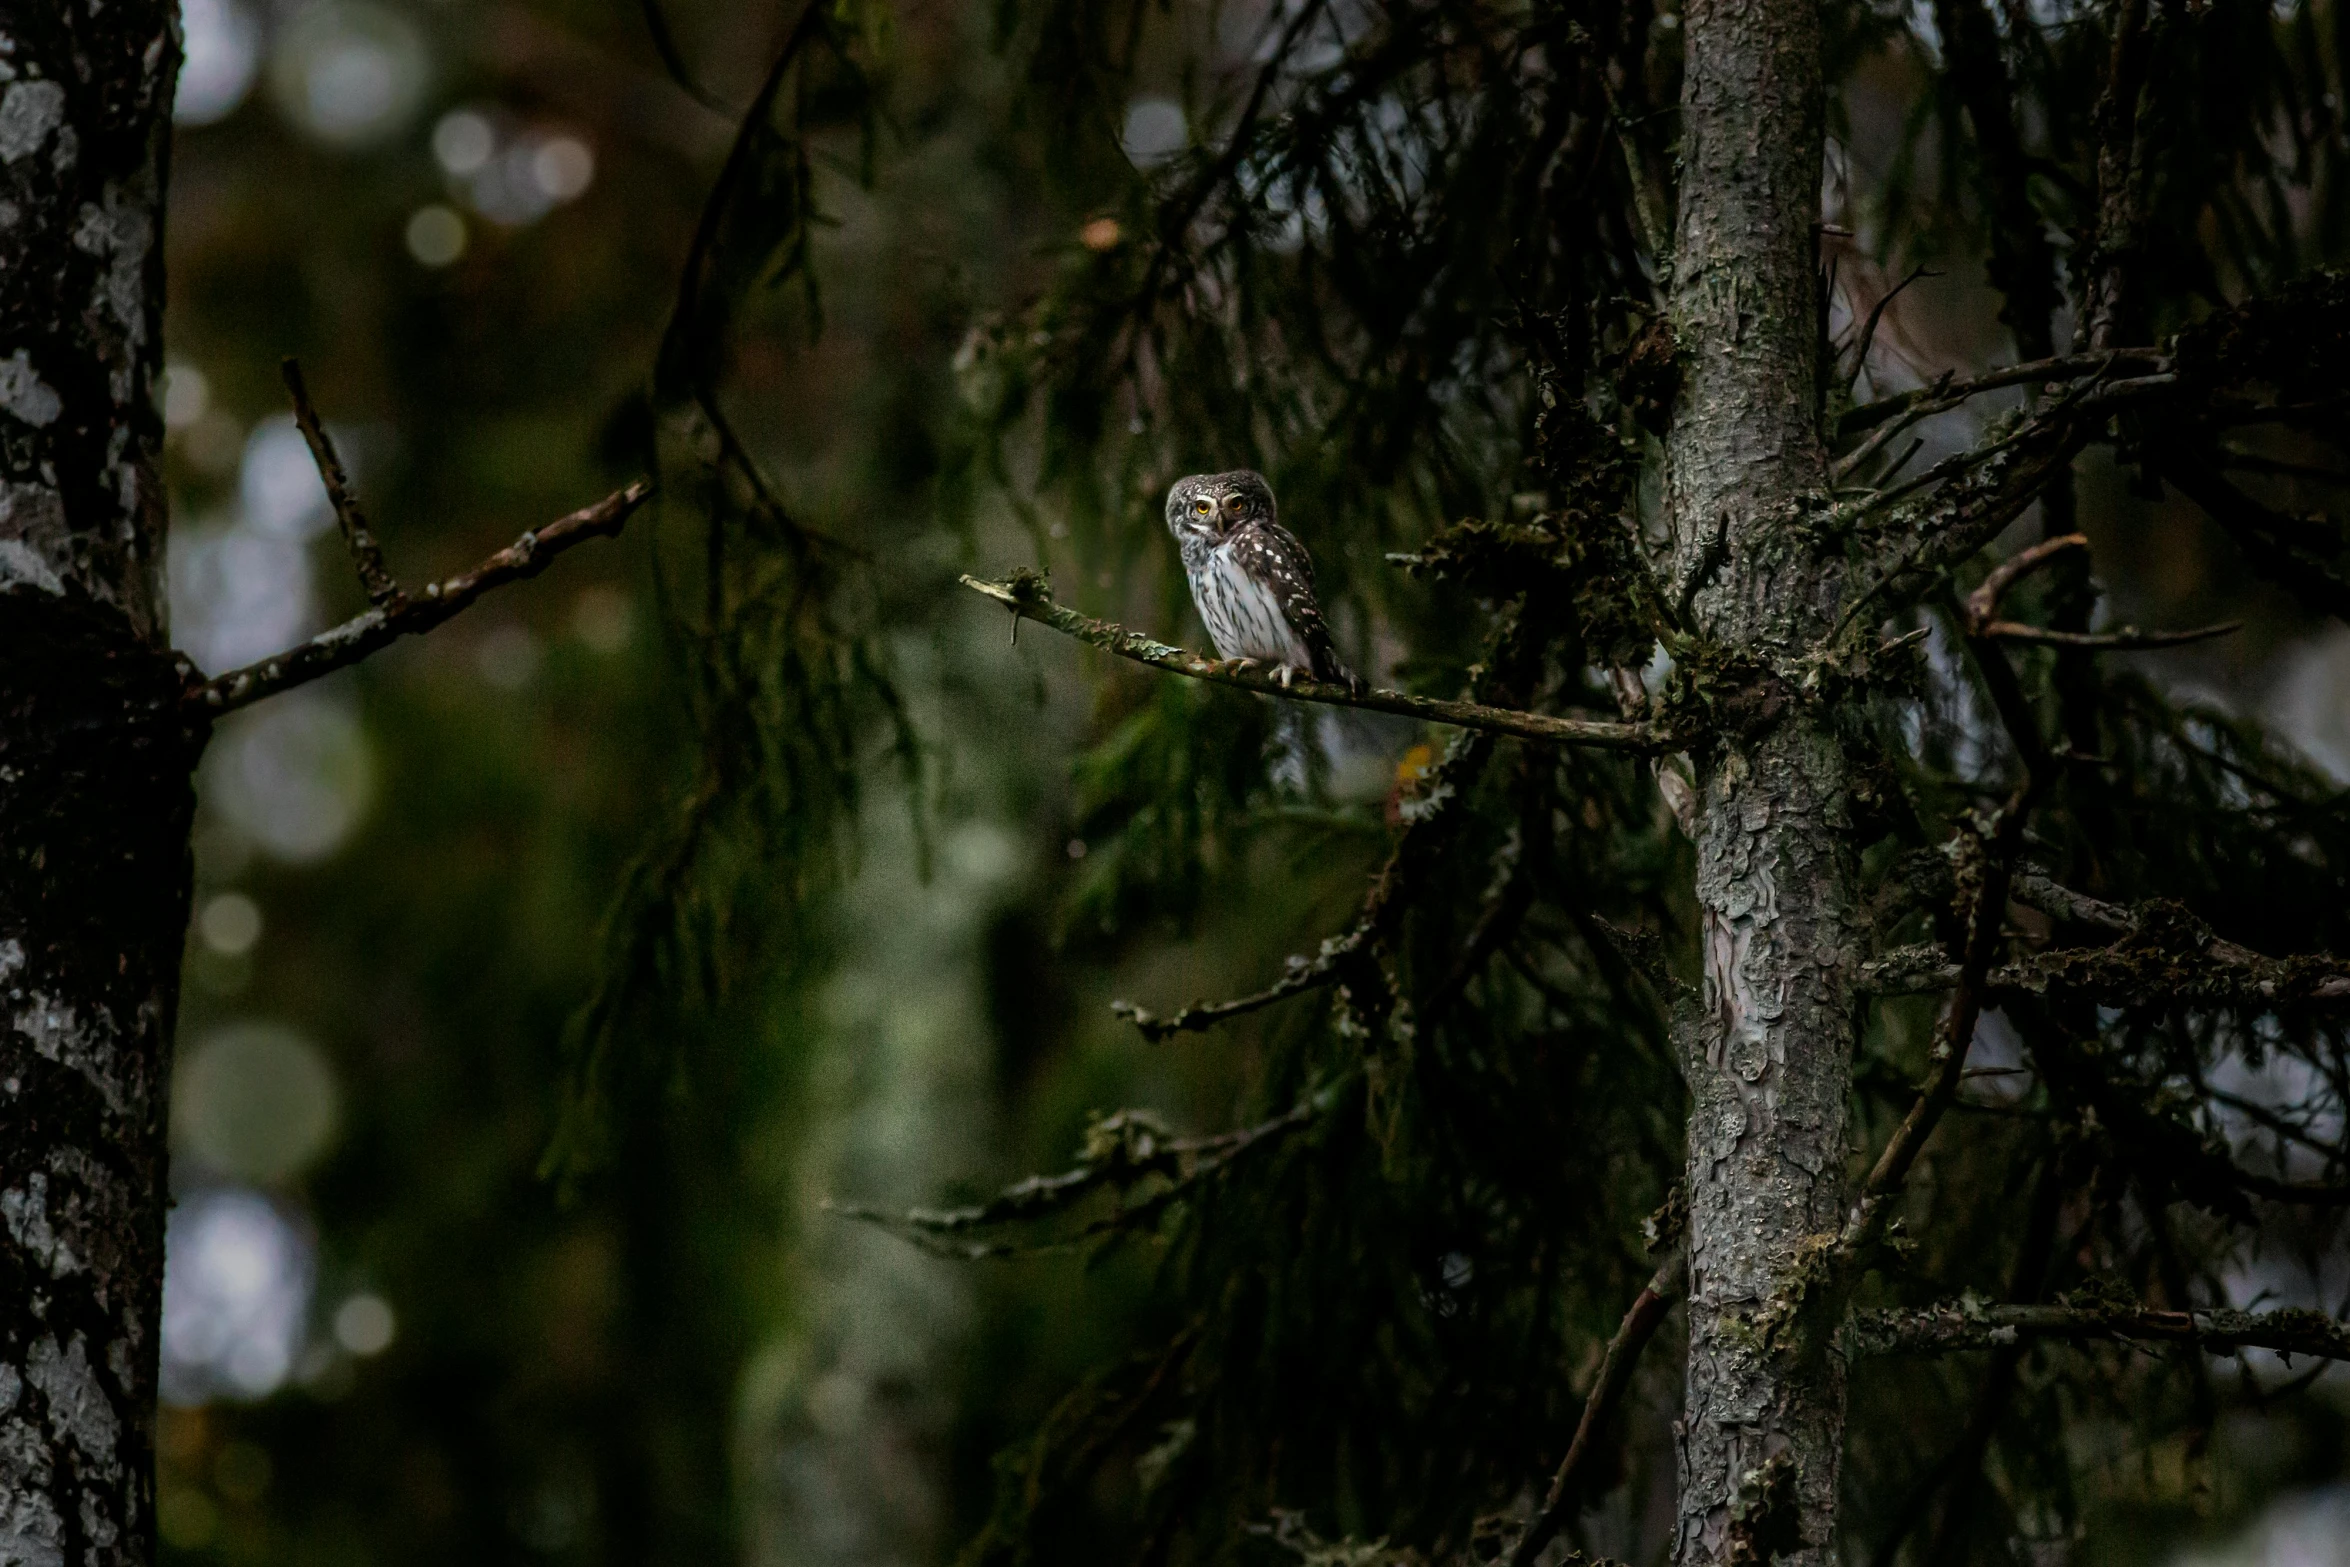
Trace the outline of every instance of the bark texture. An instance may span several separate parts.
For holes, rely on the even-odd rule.
[[[178,55],[174,7],[152,0],[0,6],[0,1564],[57,1567],[147,1562],[153,1557],[152,1446],[165,1202],[164,1087],[189,889],[190,763],[196,741],[178,718],[179,673],[162,640],[163,496],[156,469],[164,147]]]
[[[1685,1062],[1693,1100],[1688,1133],[1690,1345],[1679,1449],[1681,1500],[1675,1559],[1681,1564],[1830,1560],[1845,1398],[1840,1367],[1802,1323],[1805,1282],[1841,1223],[1856,940],[1843,756],[1824,713],[1797,697],[1798,659],[1834,626],[1845,573],[1811,526],[1825,483],[1825,457],[1813,414],[1818,376],[1814,237],[1823,159],[1818,13],[1809,0],[1696,0],[1685,11],[1684,145],[1671,303],[1684,377],[1667,454],[1677,587],[1709,649],[1703,675],[1723,689],[1715,711],[1736,717],[1698,762],[1698,881],[1706,964],[1703,1018]]]

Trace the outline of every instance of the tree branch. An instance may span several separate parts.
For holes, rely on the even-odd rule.
[[[1983,634],[1993,639],[2020,644],[2104,651],[2136,651],[2188,645],[2232,634],[2242,628],[2242,621],[2232,621],[2186,630],[2170,632],[2148,632],[2129,625],[2109,634],[2052,630],[2006,621],[1995,621],[1986,626]]]
[[[2263,577],[2281,587],[2313,611],[2350,623],[2350,585],[2320,550],[2304,540],[2312,525],[2276,512],[2257,501],[2192,452],[2171,444],[2153,443],[2148,454],[2156,471],[2191,499],[2234,541],[2248,562]]]
[[[1153,1044],[1185,1031],[1200,1031],[1309,991],[1344,982],[1368,964],[1375,964],[1405,905],[1405,892],[1417,869],[1426,864],[1442,842],[1444,825],[1491,753],[1492,731],[1469,730],[1456,737],[1427,779],[1432,808],[1408,820],[1384,865],[1374,878],[1355,923],[1347,932],[1325,939],[1314,958],[1292,954],[1283,979],[1260,991],[1224,1002],[1195,1003],[1164,1019],[1127,1000],[1112,1002],[1112,1013],[1135,1024]],[[1511,690],[1517,666],[1527,661],[1526,641],[1513,617],[1497,628],[1470,687],[1472,694]]]
[[[1169,1138],[1149,1115],[1128,1110],[1099,1120],[1090,1128],[1080,1164],[1065,1172],[1023,1179],[985,1203],[957,1209],[887,1210],[826,1200],[823,1207],[839,1216],[884,1227],[933,1252],[968,1260],[982,1260],[1067,1245],[1128,1228],[1163,1211],[1184,1192],[1258,1147],[1276,1145],[1329,1110],[1355,1077],[1351,1071],[1304,1095],[1285,1112],[1249,1126],[1203,1137]],[[1099,1190],[1127,1190],[1154,1177],[1166,1183],[1159,1191],[1084,1226],[1073,1235],[1038,1248],[993,1242],[957,1243],[947,1237],[1030,1222],[1065,1212]]]
[[[2144,243],[2142,127],[2140,99],[2149,57],[2149,0],[2112,0],[2112,26],[2106,82],[2096,110],[2100,144],[2097,165],[2098,209],[2093,241],[2082,269],[2089,277],[2075,348],[2109,348],[2126,321],[2131,270]]]
[[[1163,1018],[1127,1000],[1112,1001],[1112,1013],[1136,1026],[1150,1042],[1159,1043],[1181,1032],[1203,1031],[1229,1019],[1257,1011],[1297,995],[1335,983],[1346,960],[1359,953],[1368,932],[1360,925],[1343,934],[1326,939],[1316,957],[1291,956],[1283,979],[1256,993],[1220,1002],[1191,1004]]]
[[[425,632],[443,623],[493,589],[540,574],[559,555],[592,538],[616,536],[653,491],[649,483],[640,481],[520,538],[467,572],[429,585],[414,598],[396,591],[390,600],[295,647],[261,661],[188,686],[181,699],[187,711],[217,717],[361,661],[401,637]]]
[[[1847,439],[1924,406],[1918,417],[1947,410],[1984,393],[2021,385],[2040,385],[2081,379],[2109,371],[2116,373],[2161,374],[2171,370],[2171,359],[2158,348],[2134,348],[2051,357],[1995,369],[1968,380],[1956,381],[1946,376],[1926,386],[1872,401],[1848,412],[1839,420],[1838,435]]]
[[[1993,1305],[1963,1302],[1909,1310],[1879,1310],[1856,1313],[1846,1327],[1845,1346],[1858,1355],[1941,1354],[2003,1347],[2034,1339],[2194,1344],[2216,1354],[2255,1348],[2334,1359],[2350,1359],[2350,1325],[2308,1309],[2179,1311],[2104,1305]]]
[[[1233,661],[1214,660],[1056,605],[1045,580],[1030,573],[1016,573],[1009,582],[994,582],[964,574],[962,584],[1003,605],[1016,616],[1038,622],[1093,647],[1169,673],[1289,699],[1396,714],[1442,724],[1549,742],[1658,755],[1685,747],[1688,738],[1665,725],[1569,718],[1380,690],[1355,691],[1336,683],[1297,679],[1286,685],[1270,673],[1239,668]]]
[[[1609,1343],[1567,1452],[1553,1478],[1542,1509],[1515,1544],[1503,1567],[1531,1567],[1570,1515],[1578,1499],[1578,1485],[1599,1435],[1620,1403],[1641,1352],[1655,1334],[1681,1290],[1685,1269],[1684,1249],[1675,1244],[1636,1297]]]
[[[313,456],[345,544],[371,604],[381,609],[400,597],[400,591],[371,530],[338,455],[311,402],[298,361],[288,356],[281,363],[281,372],[293,403],[296,422]]]

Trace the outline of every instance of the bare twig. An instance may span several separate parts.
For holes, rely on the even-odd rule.
[[[2002,562],[1963,603],[1963,616],[1970,636],[1996,641],[2097,651],[2127,651],[2182,646],[2234,633],[2243,623],[2234,621],[2177,632],[2144,632],[2133,626],[2106,633],[2047,629],[1995,618],[2002,598],[2019,582],[2063,553],[2089,547],[2085,535],[2071,533],[2043,541]]]
[[[1120,657],[1186,677],[1296,700],[1391,713],[1462,728],[1477,729],[1533,740],[1654,754],[1682,748],[1688,741],[1663,725],[1569,718],[1375,689],[1357,691],[1341,684],[1301,678],[1285,685],[1271,673],[1241,668],[1231,661],[1213,660],[1057,605],[1042,580],[1025,574],[1001,583],[964,575],[962,583],[1019,615]]]
[[[2108,349],[2127,318],[2130,274],[2144,240],[2142,93],[2150,54],[2148,0],[2113,0],[2110,45],[2105,85],[2098,104],[2097,217],[2092,244],[2082,270],[2089,277],[2075,348]]]
[[[418,596],[401,595],[278,655],[191,685],[181,698],[189,712],[214,716],[246,706],[362,660],[401,637],[425,632],[443,623],[493,589],[540,574],[559,555],[592,538],[616,536],[652,492],[649,484],[640,480],[598,502],[521,537],[468,572],[429,584]]]
[[[2326,540],[2309,538],[2309,524],[2272,510],[2244,492],[2191,450],[2167,446],[2149,453],[2156,470],[2205,511],[2237,545],[2254,569],[2319,613],[2350,622],[2350,583],[2336,570]]]
[[[2171,361],[2162,351],[2149,347],[2057,356],[1999,368],[1959,382],[1946,375],[1929,385],[1873,401],[1845,413],[1839,422],[1838,435],[1849,438],[1916,410],[1922,404],[1936,405],[1932,411],[1944,411],[1978,395],[2015,386],[2072,381],[2110,370],[2115,374],[2168,372]]]
[[[1578,1483],[1601,1433],[1620,1401],[1640,1354],[1660,1326],[1682,1288],[1686,1259],[1680,1246],[1673,1247],[1631,1305],[1608,1345],[1568,1450],[1552,1480],[1542,1509],[1511,1549],[1504,1567],[1530,1567],[1565,1523],[1578,1499]]]
[[[2069,632],[2034,627],[2013,622],[1997,621],[1985,626],[1984,636],[1997,640],[2021,644],[2103,651],[2138,651],[2188,645],[2232,634],[2242,628],[2242,621],[2232,621],[2177,632],[2147,632],[2129,626],[2110,633]]]
[[[281,362],[282,375],[292,400],[296,422],[312,454],[346,546],[370,603],[381,610],[401,597],[400,590],[387,565],[337,453],[312,404],[298,361],[288,356]]]
[[[1872,1167],[1836,1244],[1837,1286],[1849,1292],[1880,1242],[1909,1173],[1942,1116],[1955,1101],[2004,932],[2005,912],[2028,815],[2055,775],[2054,761],[2013,668],[1997,645],[1976,634],[1968,638],[1994,706],[2018,751],[2023,773],[2003,808],[1978,841],[1977,883],[1955,981],[1932,1038],[1929,1073],[1912,1106]]]
[[[1893,287],[1880,297],[1867,316],[1865,325],[1858,338],[1853,364],[1846,381],[1847,391],[1866,367],[1867,358],[1885,312],[1898,296],[1914,283],[1924,278],[1943,276],[1921,263]]]
[[[1959,1303],[1913,1310],[1887,1310],[1856,1313],[1847,1326],[1845,1342],[1852,1352],[1865,1355],[1940,1354],[2001,1347],[2032,1339],[2193,1344],[2220,1355],[2251,1347],[2331,1359],[2350,1359],[2350,1327],[2320,1312],[2306,1309],[2177,1311],[2106,1305],[2006,1305]]]
[[[2002,562],[1990,572],[1981,586],[1964,601],[1966,621],[1971,633],[1981,634],[1993,620],[2004,597],[2016,584],[2060,554],[2073,549],[2088,549],[2088,541],[2085,535],[2073,533],[2042,541]]]

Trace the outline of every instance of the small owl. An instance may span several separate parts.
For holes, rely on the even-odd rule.
[[[1303,543],[1276,522],[1276,503],[1266,480],[1255,471],[1241,470],[1182,478],[1169,491],[1166,515],[1169,529],[1177,539],[1194,601],[1221,658],[1274,665],[1285,688],[1297,674],[1359,688],[1362,683],[1340,660],[1315,597],[1313,563]]]

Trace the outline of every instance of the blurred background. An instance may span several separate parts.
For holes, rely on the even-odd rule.
[[[594,989],[616,888],[690,783],[697,749],[660,582],[691,537],[661,510],[421,640],[224,724],[201,773],[196,899],[174,1089],[159,1520],[170,1558],[190,1562],[928,1563],[947,1560],[989,1513],[995,1464],[1151,1307],[1140,1270],[1067,1255],[959,1266],[826,1212],[827,1198],[900,1205],[955,1200],[1069,1161],[1091,1111],[1146,1104],[1187,1132],[1235,1125],[1263,1022],[1149,1047],[1110,1016],[1115,996],[1161,1008],[1254,987],[1345,920],[1428,753],[1385,731],[1338,746],[1340,777],[1230,786],[1273,825],[1202,869],[1184,917],[1125,904],[1099,741],[1149,704],[1194,702],[1033,629],[1018,641],[952,574],[1049,560],[1069,593],[1146,624],[1182,612],[1153,514],[1080,535],[971,450],[994,326],[1072,258],[1117,244],[1116,195],[1188,143],[1186,71],[1234,69],[1259,12],[1170,10],[1158,76],[1098,148],[1099,193],[1049,163],[986,5],[916,0],[892,8],[886,109],[874,134],[817,135],[816,310],[796,295],[743,329],[726,394],[746,437],[803,521],[871,553],[871,619],[928,760],[911,776],[877,749],[840,873],[679,1036],[609,1170],[577,1183],[540,1175],[557,1122],[566,1022]],[[637,474],[643,397],[706,192],[793,13],[771,6],[680,0],[667,21],[715,109],[671,79],[642,12],[621,0],[187,0],[169,224],[171,599],[175,642],[213,672],[274,651],[361,606],[278,374],[297,355],[402,578],[446,575]],[[2229,551],[2184,507],[2138,499],[2092,468],[2084,514],[2153,542],[2110,587],[2115,618],[2168,627],[2244,614],[2251,634],[2146,666],[2284,727],[2350,782],[2350,632],[2322,631],[2231,573]],[[2275,1419],[2223,1428],[2190,1553],[2148,1540],[2128,1560],[2350,1562],[2350,1380],[2335,1372]],[[1876,381],[1896,387],[2007,354],[1974,258],[1945,255],[1888,319]],[[1864,189],[1891,163],[1914,76],[1896,49],[1855,75],[1838,152]],[[1856,212],[1851,277],[1898,276]]]

